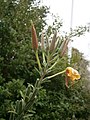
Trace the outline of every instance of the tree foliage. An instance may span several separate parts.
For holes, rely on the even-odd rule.
[[[38,37],[39,35],[39,34],[45,25],[46,24],[45,19],[46,15],[48,12],[48,8],[45,6],[39,6],[39,1],[37,2],[33,0],[5,0],[1,0],[0,3],[0,92],[0,118],[6,119],[10,118],[7,116],[9,115],[8,112],[12,106],[10,106],[11,101],[14,105],[17,99],[20,99],[20,90],[24,90],[26,88],[25,85],[27,86],[27,83],[34,83],[38,75],[35,69],[34,68],[36,65],[35,58],[32,52],[31,45],[31,34],[30,27],[31,25],[30,20],[33,20],[35,25],[37,29]]]
[[[32,50],[31,41],[31,33],[30,29],[31,25],[30,20],[34,21],[34,24],[36,28],[37,34],[39,40],[40,42],[40,34],[42,30],[46,24],[46,17],[49,12],[48,8],[45,6],[40,6],[40,1],[30,0],[0,0],[0,119],[3,120],[8,120],[10,115],[9,111],[14,109],[16,104],[20,104],[20,100],[24,97],[22,93],[26,94],[31,84],[34,84],[39,75],[36,69],[37,65],[36,59]],[[70,89],[66,89],[65,84],[64,75],[53,78],[48,82],[44,84],[43,82],[42,87],[43,87],[40,91],[33,107],[33,111],[30,111],[31,115],[23,119],[27,120],[31,119],[32,120],[46,120],[50,119],[55,120],[68,120],[73,119],[71,120],[77,119],[88,120],[89,114],[90,114],[88,106],[89,104],[89,92],[85,87],[86,84],[82,81],[86,81],[87,78],[88,80],[88,74],[87,66],[88,62],[83,58],[81,53],[80,53],[76,50],[77,51],[72,51],[74,52],[72,56],[70,66],[74,67],[80,71],[81,73],[82,78],[73,88],[71,87]],[[67,53],[59,62],[54,68],[55,69],[51,72],[53,73],[57,72],[65,68],[69,65],[68,62],[68,58]],[[62,25],[61,22],[55,21],[53,25],[54,26],[49,26],[46,32],[47,36],[46,35],[45,39],[47,43],[49,38],[51,40],[52,36],[52,32],[53,33],[55,29],[59,29]],[[78,35],[78,36],[82,35],[85,30],[86,32],[86,27],[79,27],[74,31],[64,37],[59,38],[63,42],[66,37],[69,36],[74,36]],[[41,51],[39,51],[40,60],[42,60],[41,53]],[[31,91],[30,95],[32,92],[32,86]]]

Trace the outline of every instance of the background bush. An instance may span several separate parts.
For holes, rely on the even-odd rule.
[[[30,20],[33,20],[36,27],[37,33],[40,42],[40,34],[42,30],[46,24],[46,17],[49,12],[49,9],[45,6],[40,6],[40,1],[30,0],[24,0],[19,2],[16,0],[8,0],[6,1],[0,0],[0,120],[7,120],[9,119],[9,115],[8,111],[12,108],[13,108],[16,102],[16,100],[20,100],[21,99],[20,90],[24,91],[27,87],[27,83],[32,83],[33,85],[38,77],[38,74],[34,67],[37,66],[36,60],[31,47],[31,41]],[[37,99],[34,105],[33,110],[34,111],[33,116],[29,119],[34,120],[49,120],[47,119],[56,120],[68,120],[72,119],[83,120],[88,120],[89,114],[90,114],[89,107],[89,102],[90,96],[89,98],[90,91],[86,89],[86,87],[87,83],[85,82],[88,78],[88,72],[87,67],[88,63],[77,50],[73,50],[73,54],[71,60],[70,66],[74,67],[80,71],[82,77],[80,81],[73,87],[69,89],[66,89],[65,84],[64,76],[59,76],[54,78],[49,82],[42,85],[43,88],[41,89]],[[66,56],[62,58],[58,66],[55,67],[53,73],[54,73],[61,70],[66,68],[68,65],[68,59],[67,54]],[[48,28],[48,36],[50,36],[49,33],[52,33],[51,28],[52,28],[50,25]],[[63,25],[59,23],[60,24],[55,24],[57,28],[58,29],[59,27]],[[53,30],[54,30],[54,26],[53,25]]]

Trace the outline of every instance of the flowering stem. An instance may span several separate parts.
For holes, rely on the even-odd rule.
[[[38,52],[37,49],[35,53],[37,61],[39,69],[41,70],[42,69],[39,57],[38,56]]]
[[[35,97],[37,94],[41,85],[41,81],[42,81],[46,73],[45,71],[43,74],[36,85],[36,86],[30,98],[29,97],[29,101],[28,101],[23,109],[20,114],[19,113],[15,120],[22,120],[23,119],[23,115],[24,117],[27,112],[31,107],[34,103],[35,101]]]
[[[57,61],[47,70],[51,70],[54,66],[55,68],[55,66],[58,62],[58,59]]]
[[[62,71],[57,73],[51,76],[48,76],[47,79],[50,79],[56,76],[66,72],[66,70],[64,70]]]
[[[46,67],[46,63],[44,51],[42,51],[43,61],[43,63]]]

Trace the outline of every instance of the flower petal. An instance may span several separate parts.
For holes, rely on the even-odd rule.
[[[71,67],[67,67],[66,70],[66,74],[69,78],[71,80],[76,80],[80,79],[80,75],[77,70],[76,70]]]

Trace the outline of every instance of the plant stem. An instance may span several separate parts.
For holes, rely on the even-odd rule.
[[[41,82],[43,79],[46,73],[45,71],[39,80],[37,85],[34,90],[32,95],[29,100],[26,104],[22,111],[21,112],[17,117],[15,120],[22,120],[24,115],[25,115],[25,114],[30,108],[34,103],[35,99],[36,94],[37,95],[39,88],[41,84]]]
[[[66,70],[64,70],[62,71],[57,73],[51,76],[48,76],[47,79],[50,79],[54,77],[63,73],[65,73]]]
[[[40,61],[38,56],[38,52],[37,49],[35,53],[37,61],[39,69],[41,70],[42,69]]]
[[[57,61],[47,70],[51,70],[54,66],[55,68],[55,66],[58,62],[58,59]]]
[[[42,51],[43,63],[45,67],[46,65],[46,63],[44,51]]]

